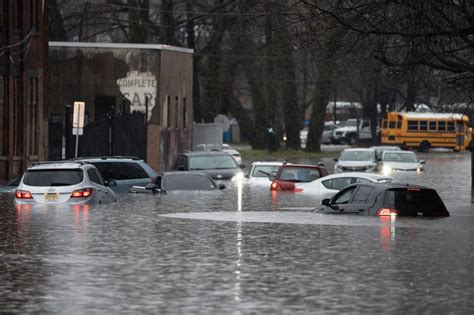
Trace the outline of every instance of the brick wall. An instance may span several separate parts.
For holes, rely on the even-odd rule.
[[[36,161],[43,160],[47,152],[47,137],[45,138],[47,126],[47,114],[45,110],[47,62],[48,45],[47,40],[47,19],[42,0],[0,0],[0,83],[2,87],[0,91],[0,184],[10,179],[19,176],[27,166]]]

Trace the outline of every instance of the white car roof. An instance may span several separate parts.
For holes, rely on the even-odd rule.
[[[283,164],[285,162],[271,161],[257,161],[252,163],[252,166],[263,165],[275,166],[279,166]],[[288,163],[286,164],[290,164],[292,163]]]
[[[342,151],[374,151],[374,149],[372,148],[347,148]]]
[[[332,174],[322,177],[321,178],[322,181],[329,179],[339,178],[346,177],[354,177],[366,179],[371,180],[390,179],[394,179],[391,177],[376,173],[353,172],[352,172],[346,172],[342,173]]]
[[[76,162],[70,162],[62,163],[58,162],[60,163],[46,163],[42,164],[34,165],[28,168],[28,170],[33,170],[46,169],[44,170],[51,169],[64,169],[81,168],[81,167],[86,165],[87,164]]]

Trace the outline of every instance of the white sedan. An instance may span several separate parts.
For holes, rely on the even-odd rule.
[[[246,176],[248,178],[247,182],[252,185],[256,185],[260,186],[265,185],[270,187],[271,181],[270,177],[275,176],[278,171],[279,167],[284,163],[282,162],[268,161],[258,161],[252,163],[250,168]]]
[[[229,145],[227,144],[223,144],[222,147],[222,151],[227,152],[232,155],[238,164],[239,165],[243,164],[242,163],[242,159],[240,153],[235,149]]]
[[[345,173],[341,173],[329,175],[307,183],[295,183],[295,192],[301,192],[310,195],[314,195],[321,198],[329,198],[350,184],[361,183],[366,183],[373,182],[377,183],[398,182],[391,177],[373,173],[356,173],[347,172]]]

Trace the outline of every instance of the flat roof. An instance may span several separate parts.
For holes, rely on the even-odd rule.
[[[156,44],[146,44],[124,43],[119,43],[85,42],[69,42],[53,41],[49,41],[49,47],[59,47],[82,48],[100,48],[109,49],[113,48],[118,49],[139,49],[162,50],[166,50],[180,52],[188,53],[192,53],[195,51],[192,49],[168,45]]]
[[[462,120],[465,115],[458,113],[442,113],[422,112],[401,112],[400,114],[404,115],[409,119],[457,119]]]

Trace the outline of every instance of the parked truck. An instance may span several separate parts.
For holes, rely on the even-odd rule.
[[[347,119],[343,127],[336,128],[333,132],[331,139],[331,143],[336,144],[347,144],[354,145],[358,141],[368,141],[372,139],[370,121],[366,119]],[[379,128],[377,125],[377,135],[379,132]]]

